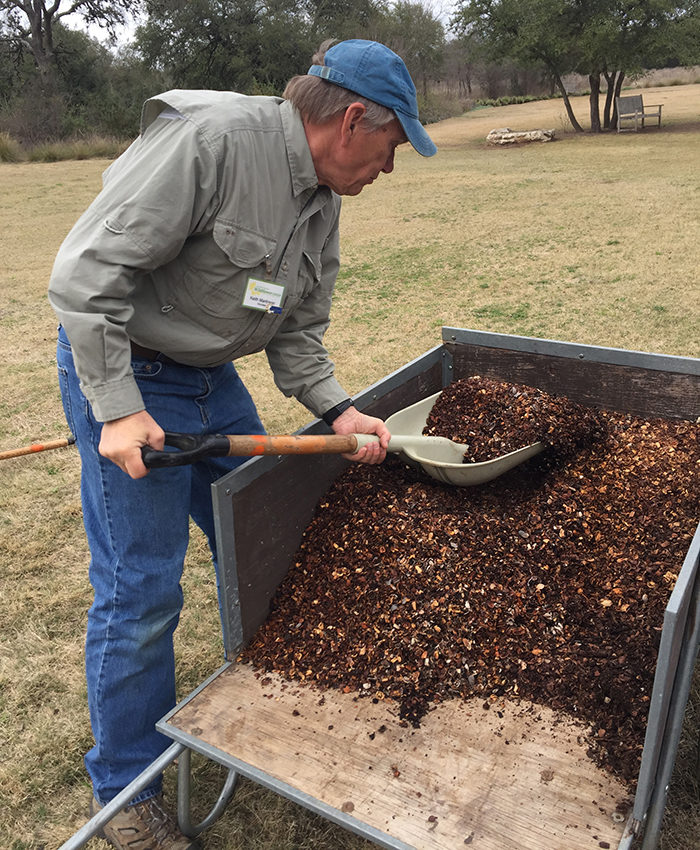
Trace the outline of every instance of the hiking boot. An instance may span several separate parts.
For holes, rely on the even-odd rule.
[[[179,829],[173,816],[164,808],[162,794],[147,800],[127,807],[119,811],[103,828],[101,835],[118,850],[193,850],[197,845],[195,841],[186,837]],[[97,813],[102,807],[93,797],[90,807],[91,816]]]

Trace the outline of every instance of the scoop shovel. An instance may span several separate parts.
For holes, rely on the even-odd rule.
[[[389,417],[385,422],[392,433],[398,425],[404,425],[409,433],[392,435],[388,448],[388,452],[400,454],[407,462],[420,467],[434,479],[457,486],[470,486],[490,481],[542,451],[545,445],[539,442],[487,461],[472,463],[462,462],[468,447],[443,437],[423,436],[421,432],[438,393]],[[158,451],[146,446],[141,450],[144,463],[150,469],[185,465],[209,457],[308,454],[353,454],[366,445],[379,439],[374,435],[357,434],[341,435],[197,435],[166,432],[166,445],[178,451]]]

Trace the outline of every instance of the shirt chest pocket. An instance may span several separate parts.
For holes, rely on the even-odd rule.
[[[246,285],[250,276],[268,280],[271,270],[271,261],[276,245],[274,240],[236,227],[225,222],[217,221],[211,236],[200,244],[191,245],[188,252],[184,282],[189,298],[204,313],[217,318],[236,318],[248,315],[249,311],[242,306]]]

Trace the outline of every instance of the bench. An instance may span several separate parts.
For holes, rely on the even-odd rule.
[[[644,107],[642,95],[624,96],[616,98],[617,114],[617,131],[622,132],[628,130],[633,130],[636,132],[639,128],[644,129],[645,125],[645,118],[657,118],[657,127],[660,127],[661,121],[661,117],[662,105],[658,104]],[[623,122],[634,122],[634,126],[623,126]]]

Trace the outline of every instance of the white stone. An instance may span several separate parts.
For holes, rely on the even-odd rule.
[[[491,144],[506,145],[525,143],[538,141],[547,142],[554,140],[555,136],[555,129],[539,129],[527,131],[514,131],[509,128],[492,129],[486,137],[487,142]]]

